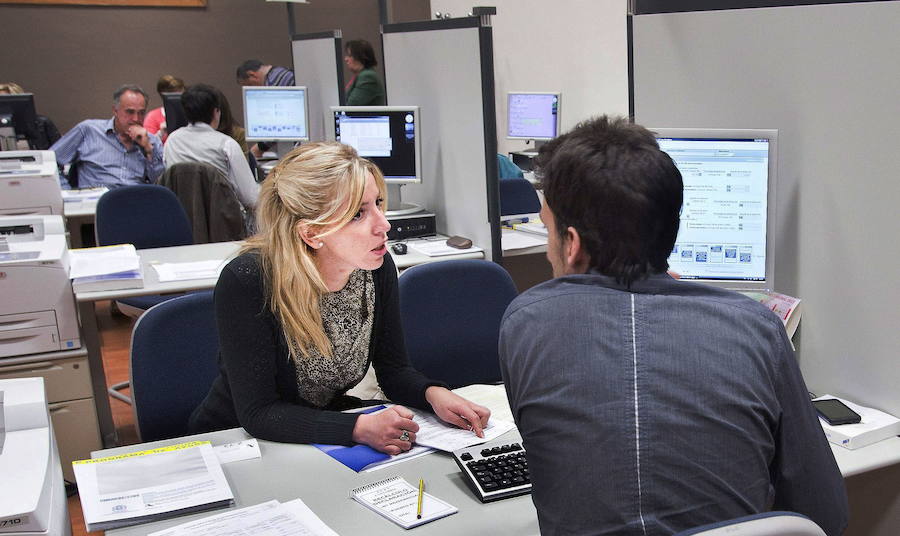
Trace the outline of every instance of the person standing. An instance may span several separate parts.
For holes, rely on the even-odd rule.
[[[386,104],[386,97],[384,85],[380,77],[374,68],[378,64],[373,47],[369,42],[364,40],[350,40],[345,46],[344,62],[353,75],[345,87],[346,95],[346,105],[351,106],[370,106]]]

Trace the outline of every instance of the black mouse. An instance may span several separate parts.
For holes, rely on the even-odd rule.
[[[395,243],[391,246],[391,250],[398,255],[403,255],[407,253],[407,244],[400,242]]]

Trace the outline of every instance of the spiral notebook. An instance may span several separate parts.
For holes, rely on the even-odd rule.
[[[423,493],[422,519],[417,519],[418,489],[398,475],[394,477],[352,489],[349,496],[356,501],[406,529],[412,528],[456,513],[459,509],[427,493]]]

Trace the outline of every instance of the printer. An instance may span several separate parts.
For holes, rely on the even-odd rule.
[[[63,202],[56,159],[54,151],[2,151],[0,155],[0,215],[63,215]]]
[[[69,259],[62,216],[0,216],[0,296],[4,296],[0,303],[0,358],[28,354],[72,349],[81,347],[74,297],[69,276]]]
[[[4,485],[0,487],[0,536],[51,535],[67,536],[71,534],[63,476],[52,424],[49,418],[43,377],[0,380],[0,455],[0,472],[3,476]]]

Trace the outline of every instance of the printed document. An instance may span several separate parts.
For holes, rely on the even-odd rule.
[[[202,279],[217,279],[224,263],[220,258],[214,260],[209,260],[189,262],[152,264],[153,268],[157,272],[159,281],[164,282],[180,281]]]
[[[134,246],[130,244],[118,245],[69,250],[70,256],[70,272],[69,277],[73,279],[94,276],[124,272],[136,271],[140,269],[140,259]]]
[[[425,446],[444,451],[451,452],[463,448],[492,440],[516,427],[513,423],[496,419],[492,416],[489,420],[487,426],[483,429],[484,437],[480,438],[471,431],[458,428],[444,422],[433,414],[413,409],[407,408],[415,414],[413,419],[419,426],[419,430],[416,434],[416,445]]]
[[[182,524],[171,528],[151,533],[148,536],[214,536],[226,534],[230,536],[338,536],[299,499],[295,499],[286,503],[281,503],[275,500],[248,507],[230,511]]]

